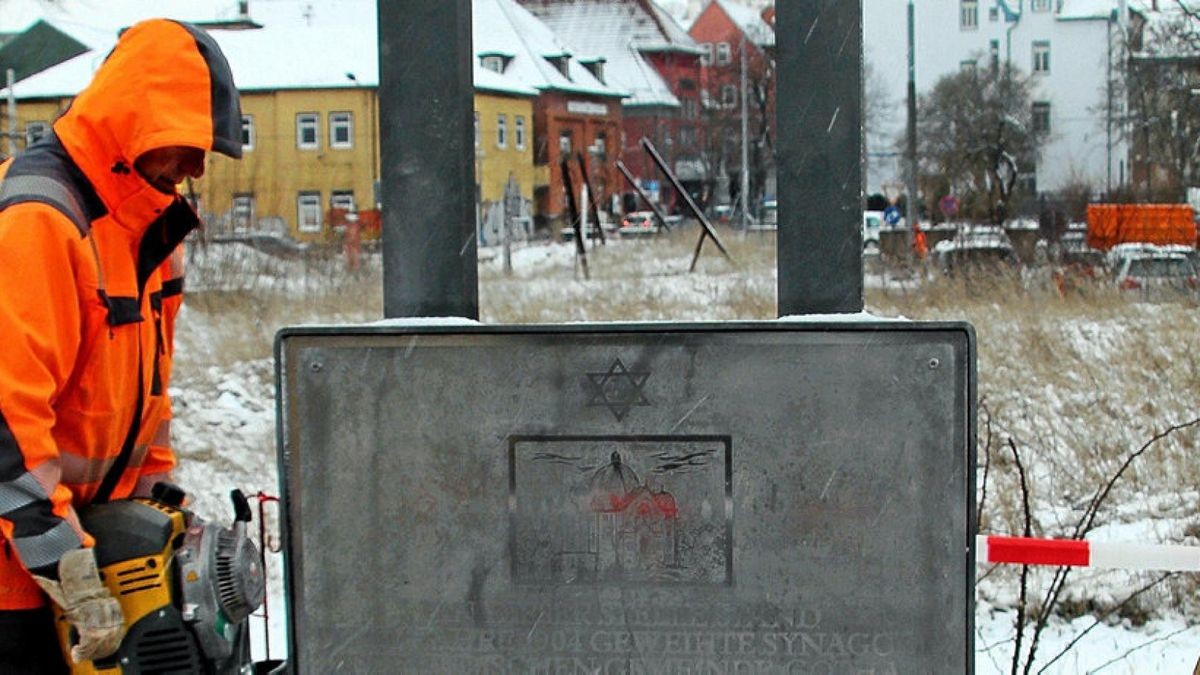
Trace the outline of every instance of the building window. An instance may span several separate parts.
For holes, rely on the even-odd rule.
[[[232,221],[232,227],[234,231],[249,231],[254,229],[255,219],[255,196],[251,193],[240,193],[233,196],[231,211]]]
[[[960,0],[960,29],[965,30],[974,30],[978,28],[979,20],[979,11],[978,0]]]
[[[1031,0],[1031,9],[1035,12],[1048,12],[1051,8],[1051,0]]]
[[[701,66],[710,66],[713,61],[713,49],[714,45],[711,43],[700,43],[699,47],[702,50],[700,56],[700,62]]]
[[[689,120],[696,119],[698,114],[698,105],[696,99],[690,98],[680,98],[682,118]]]
[[[716,64],[719,66],[727,65],[731,63],[731,49],[729,43],[725,42],[721,42],[716,44]]]
[[[1032,105],[1032,126],[1035,133],[1049,133],[1051,130],[1051,104],[1048,102],[1034,102]]]
[[[592,145],[589,149],[589,153],[602,161],[607,158],[607,135],[604,131],[597,132],[597,133]]]
[[[514,123],[515,145],[518,150],[524,150],[527,144],[526,137],[526,122],[524,116],[516,116]]]
[[[560,153],[560,157],[568,157],[571,155],[573,146],[572,139],[572,130],[562,130],[560,134],[559,143]]]
[[[496,144],[498,148],[507,148],[507,114],[497,114]]]
[[[488,55],[481,58],[481,64],[484,69],[499,73],[504,73],[504,57],[497,55]]]
[[[960,62],[960,69],[965,72],[975,72],[977,65],[976,61],[972,60],[965,60]]]
[[[299,232],[311,233],[319,232],[322,226],[321,197],[319,192],[300,192],[297,199],[298,227]]]
[[[680,145],[685,149],[693,149],[696,144],[696,128],[689,126],[684,126],[680,128]]]
[[[319,115],[315,113],[298,113],[296,118],[297,147],[300,149],[317,149],[319,146],[319,137],[318,133],[319,121]]]
[[[999,67],[999,40],[991,40],[989,44],[989,50],[990,66],[993,71],[998,71]]]
[[[241,140],[244,151],[254,150],[256,133],[255,132],[253,115],[243,115],[241,118]]]
[[[548,56],[544,57],[562,76],[570,79],[569,68],[569,55],[564,54],[562,55]]]
[[[40,121],[35,121],[26,123],[25,130],[26,147],[31,146],[47,134],[50,128],[46,122]]]
[[[722,85],[721,92],[721,104],[725,107],[735,107],[737,104],[737,87],[730,84]]]
[[[998,21],[999,17],[999,9],[996,5],[989,8],[988,15],[989,21],[994,22]]]
[[[331,208],[343,210],[347,213],[351,213],[356,212],[356,205],[353,190],[334,190],[331,195]]]
[[[605,66],[606,60],[603,58],[592,61],[581,61],[581,65],[597,80],[604,84],[605,81]]]
[[[330,147],[338,149],[348,149],[353,147],[353,124],[351,112],[332,112],[329,116]]]
[[[1035,73],[1046,73],[1050,72],[1050,41],[1034,41],[1032,47],[1033,52],[1032,57],[1032,71]]]
[[[474,116],[474,143],[476,148],[479,148],[481,142],[480,119],[480,115],[478,111],[475,111]]]

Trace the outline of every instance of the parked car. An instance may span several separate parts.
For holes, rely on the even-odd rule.
[[[771,231],[776,230],[778,225],[777,206],[777,199],[769,199],[762,202],[761,217],[756,221],[750,223],[748,227],[753,231]]]
[[[622,238],[652,236],[659,232],[660,227],[656,220],[654,213],[650,211],[639,211],[629,213],[624,217],[618,232]]]
[[[863,249],[873,248],[878,251],[880,244],[880,232],[883,226],[884,220],[884,213],[881,211],[863,211],[862,235]]]
[[[730,223],[733,213],[733,209],[732,205],[724,204],[716,205],[712,210],[712,219],[718,223]]]
[[[1115,283],[1120,290],[1147,293],[1172,292],[1193,293],[1200,289],[1200,281],[1192,255],[1194,248],[1181,246],[1163,246],[1126,244],[1114,248],[1110,254]]]
[[[567,226],[560,229],[560,234],[562,242],[570,242],[574,240],[575,234],[573,226]],[[596,240],[600,238],[600,233],[596,231],[595,227],[590,221],[584,229],[585,240]],[[610,237],[618,230],[613,223],[606,222],[603,225],[603,232],[605,237]]]
[[[933,259],[937,267],[943,274],[950,275],[977,272],[1001,272],[1017,270],[1020,266],[1020,260],[1006,233],[1001,228],[981,227],[964,228],[953,238],[941,241],[936,244],[933,251]]]

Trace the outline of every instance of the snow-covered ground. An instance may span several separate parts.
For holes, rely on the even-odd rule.
[[[867,276],[867,310],[875,315],[929,319],[966,318],[975,325],[979,335],[980,475],[983,532],[1016,533],[1020,525],[1019,490],[1007,439],[1021,451],[1031,493],[1033,530],[1039,536],[1068,536],[1096,491],[1155,432],[1198,416],[1200,331],[1196,301],[1139,304],[1098,289],[1093,297],[1067,301],[1034,288],[1015,297],[1011,288],[950,292],[924,277],[878,273]],[[214,247],[191,258],[189,298],[180,320],[176,377],[172,381],[181,482],[193,492],[198,513],[229,520],[228,489],[276,494],[273,335],[280,326],[317,322],[365,322],[380,319],[379,261],[372,258],[363,277],[344,282],[336,261],[279,261],[237,246]],[[687,274],[695,232],[660,241],[617,241],[589,250],[590,279],[583,279],[571,245],[527,245],[514,251],[512,273],[504,272],[501,255],[481,255],[480,316],[487,323],[631,320],[761,319],[774,317],[775,270],[771,237],[723,234],[737,264],[727,262],[707,243],[695,274]],[[1194,580],[1177,574],[1155,585],[1156,574],[1074,571],[1064,589],[1059,611],[1039,638],[1034,673],[1188,673],[1200,655]],[[1197,433],[1192,427],[1155,444],[1117,482],[1088,539],[1135,543],[1199,543]],[[1018,587],[1017,568],[977,569],[976,666],[979,673],[1011,672]],[[286,648],[279,556],[269,559],[272,656],[278,657]],[[1052,569],[1031,574],[1029,600],[1034,607],[1049,582]],[[256,654],[264,654],[262,620],[254,624]],[[1034,628],[1026,626],[1021,651],[1027,653]]]

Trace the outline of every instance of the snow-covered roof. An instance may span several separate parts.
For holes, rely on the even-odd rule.
[[[539,18],[557,35],[583,53],[602,55],[606,60],[604,75],[608,83],[629,93],[631,97],[623,103],[628,106],[663,105],[678,106],[679,102],[658,72],[646,59],[642,52],[669,51],[697,54],[701,51],[692,38],[669,16],[649,0],[575,0],[568,2],[553,0],[525,0],[524,6]]]
[[[476,54],[491,53],[502,53],[514,55],[503,72],[526,86],[542,91],[552,90],[612,97],[626,97],[628,93],[599,81],[582,65],[580,59],[590,60],[599,55],[579,52],[560,40],[548,26],[514,0],[473,0],[473,43]],[[567,74],[562,73],[546,58],[566,56]]]
[[[1087,19],[1107,19],[1116,7],[1116,0],[1063,0],[1062,6],[1057,14],[1057,18],[1066,20]]]
[[[680,50],[685,47],[689,46],[698,52],[702,51],[688,33],[685,27],[676,20],[672,14],[653,0],[644,0],[645,6],[652,12],[665,39],[666,48],[673,50]]]
[[[251,30],[209,30],[229,61],[237,86],[244,91],[284,89],[378,87],[377,10],[376,0],[325,0],[321,3],[292,0],[250,1],[250,17],[263,28]],[[94,72],[115,43],[118,31],[140,20],[160,16],[200,23],[238,19],[237,2],[222,0],[128,0],[101,5],[101,0],[61,0],[53,5],[36,0],[4,0],[18,10],[10,17],[7,4],[2,26],[19,32],[40,17],[93,49],[86,53],[17,83],[13,89],[18,98],[73,96],[86,86]],[[475,83],[479,89],[524,96],[536,95],[538,78],[520,78],[511,73],[501,74],[483,70],[475,59]],[[480,52],[505,48],[506,40],[496,38],[492,26],[480,30],[480,14],[476,13],[475,47]],[[582,89],[597,87],[616,96],[575,63]],[[515,5],[511,0],[477,0],[476,6],[503,1]]]
[[[154,17],[168,17],[184,21],[195,22],[237,18],[238,0],[3,0],[3,10],[0,14],[0,32],[20,32],[39,19],[50,21],[57,27],[68,32],[73,25],[86,30],[115,29],[131,25],[142,19]]]
[[[760,47],[772,47],[775,43],[775,33],[771,26],[764,21],[759,11],[731,0],[712,0],[723,10],[747,38]]]
[[[1119,0],[1063,0],[1062,5],[1056,15],[1059,20],[1106,20],[1111,17],[1113,12],[1118,9]],[[1144,14],[1151,9],[1150,3],[1139,0],[1128,0],[1127,4],[1130,10]]]

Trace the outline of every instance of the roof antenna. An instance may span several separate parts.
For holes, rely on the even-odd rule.
[[[312,20],[313,14],[312,3],[306,3],[304,11],[302,14],[305,20],[308,27],[312,27]]]

